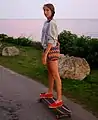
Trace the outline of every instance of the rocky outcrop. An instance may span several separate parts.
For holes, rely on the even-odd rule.
[[[59,59],[59,72],[61,77],[64,78],[74,79],[79,80],[83,80],[86,76],[90,74],[90,67],[86,60],[83,58],[82,58],[71,56],[65,55],[67,56],[61,55]]]
[[[10,46],[12,47],[4,47],[2,51],[2,56],[14,56],[19,55],[19,49],[14,46]]]

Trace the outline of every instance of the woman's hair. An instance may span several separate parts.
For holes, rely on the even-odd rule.
[[[55,12],[55,8],[54,8],[53,4],[49,3],[48,4],[44,4],[43,9],[45,6],[48,7],[51,11],[52,13],[51,20],[54,16]]]

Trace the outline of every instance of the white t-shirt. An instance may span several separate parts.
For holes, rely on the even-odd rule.
[[[50,43],[51,43],[53,47],[57,45],[56,44],[58,39],[58,30],[55,20],[51,19],[53,20],[49,21],[48,20],[46,21],[45,22],[43,26],[42,32],[41,41],[43,48],[44,49],[46,49],[49,42]]]

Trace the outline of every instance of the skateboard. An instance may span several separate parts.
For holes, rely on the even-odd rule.
[[[48,109],[52,110],[54,113],[55,111],[56,119],[60,119],[66,117],[72,118],[71,117],[71,111],[67,106],[63,104],[62,106],[55,108],[50,108]],[[40,97],[39,102],[45,103],[47,106],[52,103],[57,99],[53,97],[54,98],[41,98]]]

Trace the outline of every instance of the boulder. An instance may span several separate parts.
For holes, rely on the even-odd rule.
[[[2,51],[2,56],[14,56],[19,55],[19,49],[14,46],[10,46],[12,47],[4,47]]]
[[[59,71],[60,75],[62,78],[66,78],[78,80],[83,80],[86,76],[90,74],[90,67],[87,61],[83,58],[71,56],[65,55],[67,56],[61,55],[59,59]]]

